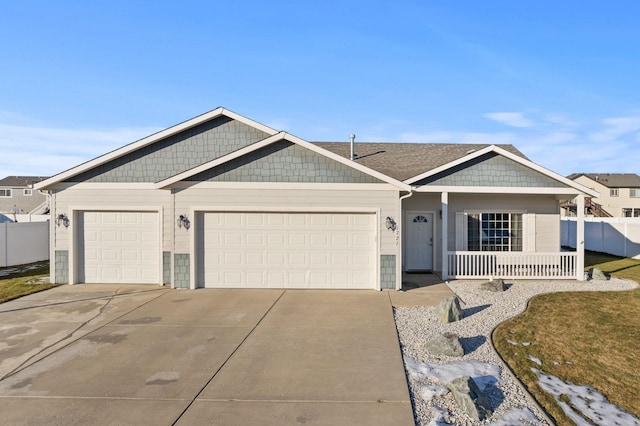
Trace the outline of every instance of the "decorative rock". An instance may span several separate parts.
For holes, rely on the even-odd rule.
[[[484,394],[473,380],[468,376],[464,376],[458,378],[447,384],[447,385],[459,407],[471,418],[477,421],[481,421],[491,416],[493,412],[490,403],[489,398]]]
[[[463,316],[462,310],[460,306],[459,300],[457,296],[450,296],[442,301],[435,309],[436,314],[442,323],[448,323],[461,320]]]
[[[598,268],[591,268],[589,272],[589,274],[591,278],[591,280],[595,280],[597,281],[602,280],[606,280],[608,279],[606,275]]]
[[[495,279],[490,281],[482,283],[481,286],[482,289],[494,292],[502,292],[506,290],[505,284],[503,280],[504,279]]]
[[[432,354],[435,355],[454,357],[461,357],[464,355],[464,351],[457,335],[456,334],[447,332],[448,333],[440,334],[426,342],[424,347]]]

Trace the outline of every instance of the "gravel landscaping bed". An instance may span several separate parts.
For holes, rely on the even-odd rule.
[[[458,295],[465,317],[457,322],[443,324],[438,320],[433,307],[395,308],[395,319],[404,358],[417,425],[459,425],[492,424],[496,425],[523,424],[547,425],[545,418],[530,397],[506,369],[502,368],[502,361],[493,348],[490,335],[495,326],[524,311],[530,298],[538,294],[566,291],[606,291],[629,290],[638,286],[634,282],[613,278],[607,281],[504,281],[510,286],[505,292],[491,292],[480,288],[482,281],[456,281],[449,283],[450,289]],[[459,409],[442,378],[438,379],[438,375],[449,377],[467,375],[474,377],[482,376],[494,412],[492,416],[482,422],[474,421]],[[462,358],[432,355],[424,347],[424,343],[437,335],[447,332],[459,335],[465,354]]]

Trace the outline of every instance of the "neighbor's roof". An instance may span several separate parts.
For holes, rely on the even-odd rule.
[[[634,173],[575,173],[568,176],[569,179],[574,180],[581,176],[585,176],[607,187],[614,188],[640,188],[640,176]]]
[[[0,187],[4,187],[17,188],[24,187],[26,188],[31,186],[34,184],[44,180],[49,177],[31,176],[9,176],[0,180]]]
[[[447,144],[425,143],[379,143],[355,142],[356,162],[400,181],[404,181],[464,157],[492,145],[489,144]],[[318,146],[346,158],[350,158],[350,142],[313,142]],[[513,146],[514,145],[494,145],[528,160],[528,158]]]

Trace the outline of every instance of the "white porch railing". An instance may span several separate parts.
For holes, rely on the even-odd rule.
[[[449,251],[448,256],[448,277],[453,278],[463,278],[476,279],[493,277],[498,278],[508,278],[545,279],[549,278],[562,279],[576,279],[577,254],[572,252],[531,253],[521,252],[489,252],[467,251]]]

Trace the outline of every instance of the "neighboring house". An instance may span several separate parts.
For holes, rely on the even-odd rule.
[[[46,179],[48,177],[25,176],[9,176],[0,180],[0,213],[8,213],[12,214],[30,213],[40,207],[45,207],[47,200],[46,196],[33,188],[33,185]]]
[[[586,200],[587,215],[599,216],[626,217],[640,217],[640,176],[632,173],[575,173],[567,177],[570,179],[596,191],[601,195],[594,197],[593,201]],[[575,216],[575,203],[571,202],[566,205],[568,212],[567,216]]]
[[[438,271],[444,279],[466,277],[583,278],[583,247],[568,253],[560,251],[560,199],[597,197],[598,193],[535,164],[511,146],[443,144],[355,143],[355,159],[350,159],[350,143],[311,143],[295,136],[275,130],[220,107],[66,171],[35,185],[51,194],[51,275],[55,283],[166,283],[175,288],[221,287],[250,288],[337,288],[400,289],[403,271]]]

